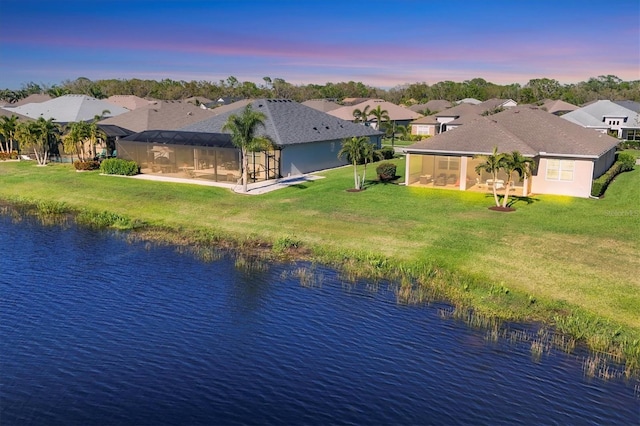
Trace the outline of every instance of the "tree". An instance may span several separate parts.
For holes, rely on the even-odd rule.
[[[378,106],[367,114],[376,118],[376,129],[380,130],[381,128],[381,124],[384,122],[389,122],[390,118],[387,110],[382,109],[380,105],[376,105]]]
[[[364,162],[364,166],[361,184],[360,188],[364,188],[366,175],[366,168],[368,163],[372,163],[380,158],[380,154],[376,152],[375,148],[368,138],[364,137],[366,142],[363,145],[361,155],[362,161]]]
[[[475,171],[479,174],[484,171],[491,174],[494,183],[493,185],[493,194],[495,202],[497,207],[500,207],[500,204],[497,193],[496,183],[499,171],[503,168],[504,162],[504,154],[498,153],[497,147],[494,147],[492,154],[488,155],[473,157],[482,159],[483,161],[475,167]]]
[[[256,136],[259,127],[264,127],[266,118],[264,114],[258,111],[254,111],[251,104],[248,104],[239,115],[234,114],[229,116],[223,127],[223,131],[230,131],[233,143],[241,152],[243,193],[248,191],[248,152],[257,152],[270,149],[273,145],[271,139],[266,136]]]
[[[353,114],[355,124],[356,123],[363,122],[363,123],[367,122],[369,114],[369,110],[370,106],[366,105],[362,110],[358,108],[354,109],[352,114]]]
[[[520,179],[522,179],[530,176],[535,167],[535,163],[533,159],[524,157],[519,151],[514,151],[511,153],[503,154],[502,167],[507,175],[507,181],[505,191],[505,195],[503,199],[502,207],[507,207],[509,193],[512,182],[512,173],[517,172]]]
[[[338,153],[338,158],[346,157],[347,161],[351,162],[354,168],[354,187],[357,191],[361,189],[361,182],[357,170],[357,165],[363,161],[366,155],[368,155],[368,147],[365,145],[372,145],[367,137],[363,136],[359,137],[343,138],[341,150]]]
[[[33,149],[34,154],[39,165],[43,166],[47,164],[50,151],[59,143],[60,125],[54,123],[52,118],[46,120],[41,116],[37,121],[33,121],[28,123],[19,123],[16,135],[21,147],[27,149]]]
[[[18,118],[15,114],[10,117],[4,116],[0,117],[0,135],[4,142],[0,146],[0,152],[7,152],[11,153],[14,149],[14,144],[17,128],[18,122]]]

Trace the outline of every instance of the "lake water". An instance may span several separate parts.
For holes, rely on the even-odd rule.
[[[71,227],[43,226],[28,218],[16,224],[4,215],[0,220],[0,425],[177,424],[322,425],[335,424],[368,425],[537,424],[583,424],[640,425],[639,381],[589,379],[584,375],[581,356],[554,352],[532,359],[531,344],[487,339],[487,332],[439,315],[442,306],[406,306],[397,304],[393,292],[384,285],[347,285],[330,269],[319,269],[316,285],[304,286],[291,273],[292,265],[272,265],[267,271],[249,272],[235,268],[232,258],[207,263],[169,248],[128,242],[115,234]]]

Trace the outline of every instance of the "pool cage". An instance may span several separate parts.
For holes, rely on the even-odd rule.
[[[135,161],[140,167],[141,173],[192,179],[203,179],[217,182],[238,183],[242,175],[241,152],[232,144],[230,134],[171,131],[146,131],[118,140],[116,144],[119,158]],[[248,182],[254,182],[280,178],[280,149],[249,153]]]

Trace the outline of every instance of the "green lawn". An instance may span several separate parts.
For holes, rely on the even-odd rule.
[[[503,213],[487,210],[493,203],[491,195],[368,182],[365,191],[358,193],[346,192],[353,184],[353,168],[347,167],[321,173],[326,178],[257,196],[238,195],[226,189],[186,184],[166,183],[100,175],[96,172],[76,173],[70,166],[56,164],[41,168],[25,162],[0,162],[0,199],[11,200],[19,199],[64,202],[70,207],[112,212],[160,226],[178,229],[208,229],[238,238],[247,235],[270,243],[287,236],[307,247],[337,253],[370,253],[374,256],[383,256],[396,265],[430,263],[486,284],[486,288],[501,286],[549,305],[578,309],[614,325],[620,325],[636,338],[640,338],[640,167],[618,176],[601,200],[554,196],[535,196],[529,202],[517,201],[515,212]],[[470,296],[476,306],[493,302],[486,291]],[[404,175],[404,159],[397,159],[398,175]],[[373,178],[376,164],[368,168],[367,175]],[[531,316],[546,314],[532,311]]]

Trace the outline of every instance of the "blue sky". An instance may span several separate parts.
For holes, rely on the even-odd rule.
[[[612,74],[626,80],[640,80],[640,0],[581,1],[571,0],[407,0],[386,1],[220,0],[109,0],[0,0],[0,88],[16,89],[28,82],[50,85],[79,77],[93,79],[159,79],[220,81],[234,75],[240,81],[263,82],[263,77],[280,78],[295,84],[360,81],[368,85],[387,88],[414,82],[463,81],[478,77],[498,84],[525,83],[534,78],[553,78],[564,84],[584,81],[591,77]]]

